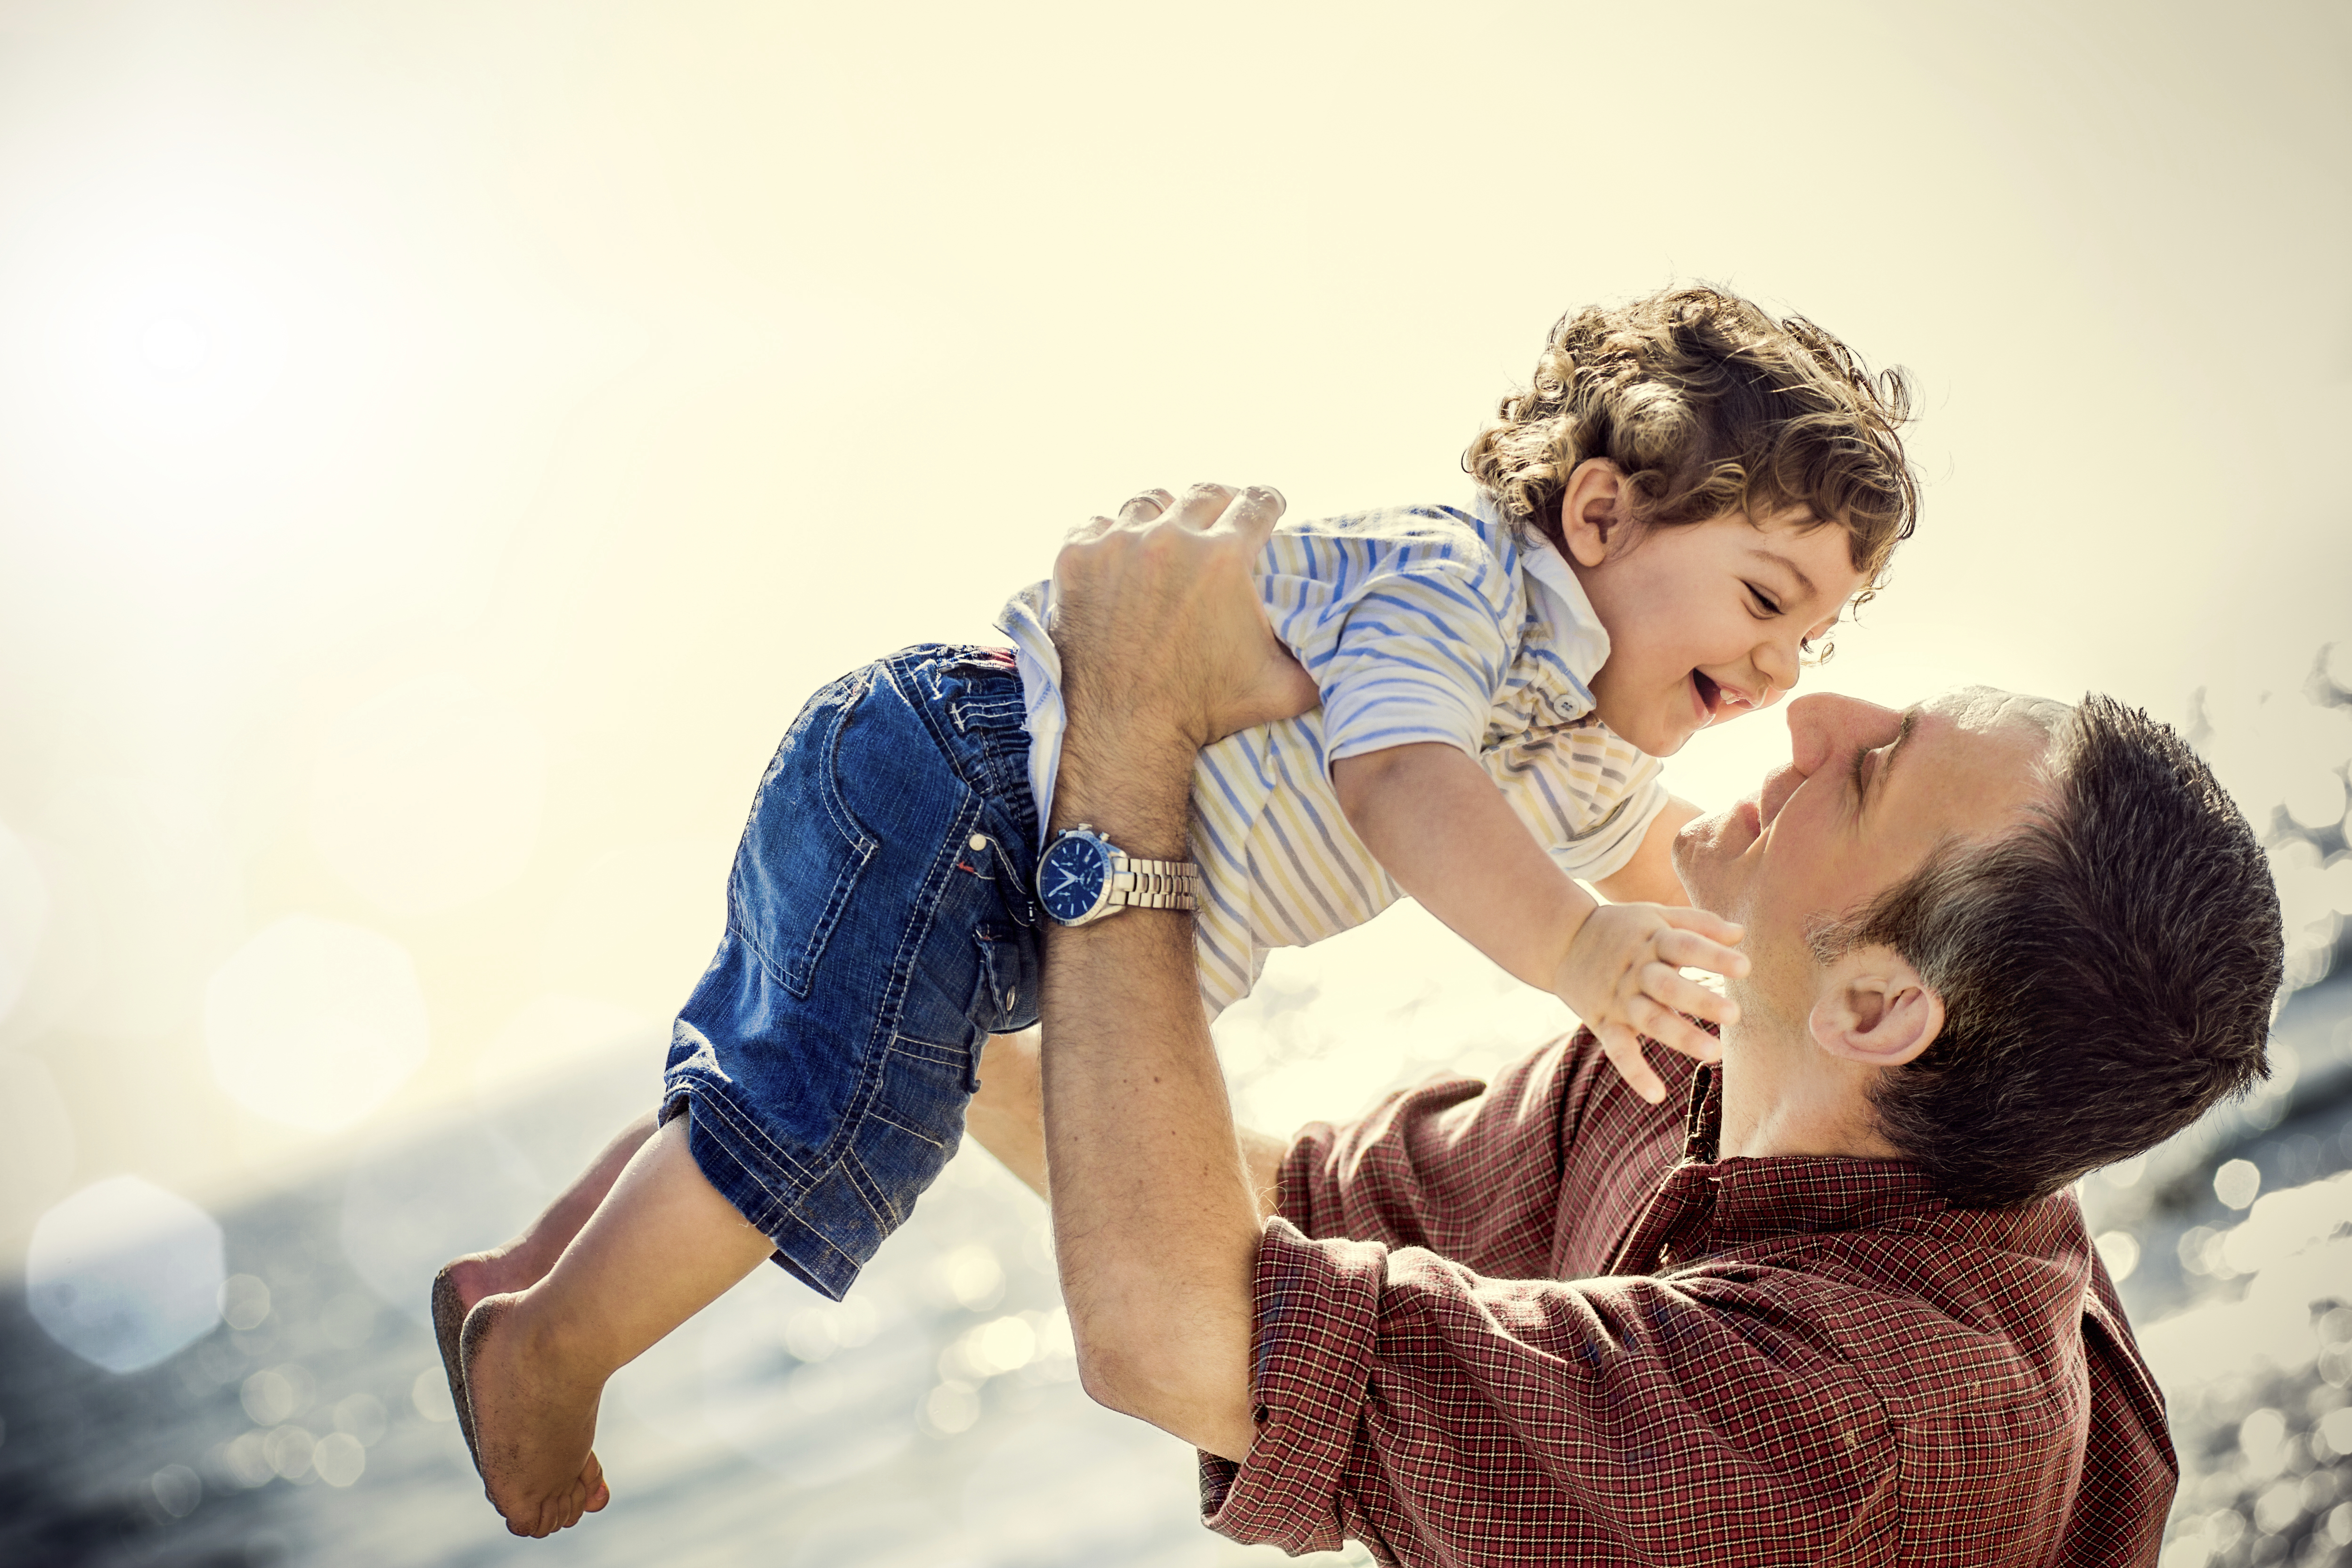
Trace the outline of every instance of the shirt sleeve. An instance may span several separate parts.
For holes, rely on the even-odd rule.
[[[1511,574],[1470,528],[1438,515],[1415,516],[1415,531],[1385,536],[1278,537],[1270,582],[1263,585],[1276,634],[1297,654],[1322,692],[1326,764],[1351,755],[1432,741],[1477,754],[1485,738],[1492,705],[1513,658],[1517,605]]]
[[[1547,839],[1553,860],[1570,876],[1589,881],[1599,881],[1623,868],[1637,851],[1651,825],[1672,797],[1663,780],[1664,770],[1655,759],[1646,758],[1614,814],[1587,837],[1567,840]]]
[[[1895,1442],[1885,1411],[1862,1378],[1824,1342],[1818,1313],[1765,1268],[1736,1278],[1608,1278],[1569,1282],[1488,1279],[1425,1250],[1342,1239],[1312,1241],[1279,1218],[1268,1225],[1255,1268],[1255,1445],[1244,1463],[1203,1460],[1203,1508],[1207,1524],[1242,1543],[1274,1543],[1293,1553],[1333,1550],[1352,1536],[1387,1563],[1457,1563],[1509,1561],[1822,1563],[1895,1525]]]

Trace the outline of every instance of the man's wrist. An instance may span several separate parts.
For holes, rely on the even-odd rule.
[[[1189,815],[1193,752],[1188,742],[1168,731],[1148,735],[1131,727],[1117,739],[1096,731],[1082,731],[1074,724],[1066,734],[1055,789],[1048,836],[1086,822],[1132,858],[1181,861],[1189,858]]]

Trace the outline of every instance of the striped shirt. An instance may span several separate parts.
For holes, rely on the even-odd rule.
[[[1477,758],[1524,823],[1568,875],[1596,880],[1623,867],[1666,799],[1658,763],[1613,733],[1594,715],[1591,681],[1608,656],[1609,638],[1570,568],[1546,542],[1519,533],[1483,495],[1470,509],[1416,507],[1278,525],[1255,574],[1274,630],[1319,685],[1320,709],[1229,736],[1200,752],[1192,786],[1192,847],[1204,887],[1195,928],[1203,997],[1212,1016],[1249,992],[1271,948],[1308,944],[1363,923],[1402,894],[1347,825],[1329,776],[1332,763],[1417,742],[1451,744]],[[1048,818],[1064,723],[1057,654],[1048,635],[1050,583],[1017,594],[998,622],[1014,642],[1032,739],[1031,773],[1041,831]]]

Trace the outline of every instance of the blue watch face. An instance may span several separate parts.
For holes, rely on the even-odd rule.
[[[1093,910],[1102,893],[1109,870],[1108,857],[1103,847],[1090,838],[1069,837],[1059,839],[1050,847],[1039,863],[1038,884],[1039,897],[1050,914],[1065,923],[1080,920]]]

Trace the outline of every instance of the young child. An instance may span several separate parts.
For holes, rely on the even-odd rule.
[[[1874,381],[1836,339],[1718,291],[1695,287],[1568,315],[1554,329],[1528,392],[1510,398],[1465,455],[1475,501],[1279,526],[1258,578],[1273,627],[1320,689],[1320,710],[1230,736],[1200,753],[1193,784],[1192,863],[1135,862],[1084,824],[1046,836],[1062,728],[1049,584],[1016,595],[1003,620],[1013,651],[917,647],[839,679],[808,701],[761,784],[731,877],[726,937],[676,1023],[660,1114],[624,1136],[515,1247],[445,1268],[434,1304],[454,1397],[490,1496],[517,1533],[546,1534],[607,1496],[590,1446],[604,1379],[768,1258],[836,1300],[957,1148],[984,1037],[1035,1023],[1042,930],[1141,906],[1193,909],[1203,1003],[1213,1015],[1248,993],[1270,948],[1320,941],[1411,895],[1517,977],[1559,994],[1602,1039],[1625,1077],[1654,1101],[1664,1088],[1641,1056],[1641,1036],[1699,1055],[1730,1005],[1679,972],[1737,965],[1738,927],[1686,907],[1667,849],[1695,809],[1666,795],[1657,763],[1709,723],[1768,707],[1796,684],[1807,650],[1871,587],[1916,518],[1916,494],[1895,433],[1908,412],[1900,373]]]

